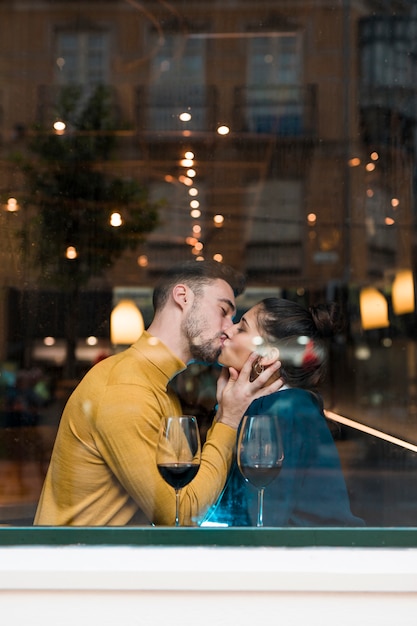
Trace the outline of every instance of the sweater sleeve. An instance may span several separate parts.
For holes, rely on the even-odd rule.
[[[151,522],[158,525],[173,525],[175,520],[175,491],[160,476],[156,463],[156,449],[161,414],[180,414],[180,408],[175,396],[169,394],[163,399],[136,385],[112,386],[101,401],[100,416],[96,429],[96,443],[101,455],[123,488],[143,511]],[[211,430],[203,447],[201,466],[194,480],[181,490],[180,509],[180,524],[185,525],[197,524],[207,509],[218,496],[222,489],[232,460],[236,434],[234,430],[222,424],[216,424]],[[161,402],[169,402],[168,406],[161,406]],[[120,403],[121,393],[124,401]]]

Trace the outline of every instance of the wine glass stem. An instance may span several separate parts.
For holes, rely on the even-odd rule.
[[[179,516],[180,496],[180,489],[176,490],[175,489],[176,499],[176,505],[175,522],[175,526],[179,526]]]
[[[257,527],[262,527],[263,525],[263,512],[264,492],[264,488],[262,488],[258,490],[258,514]]]

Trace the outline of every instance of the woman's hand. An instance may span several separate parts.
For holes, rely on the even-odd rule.
[[[259,355],[255,352],[249,356],[240,373],[233,368],[224,368],[217,382],[217,393],[218,409],[216,417],[216,421],[230,426],[237,429],[242,418],[249,405],[255,400],[263,396],[266,396],[279,390],[284,384],[283,380],[278,376],[278,372],[281,366],[280,360],[275,362],[267,368],[253,381],[250,380],[253,364]]]

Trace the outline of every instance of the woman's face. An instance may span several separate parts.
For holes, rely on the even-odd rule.
[[[251,353],[260,349],[263,342],[260,336],[257,322],[258,304],[247,311],[242,317],[239,323],[235,324],[226,331],[227,338],[224,341],[221,353],[218,360],[220,364],[229,367],[233,367],[239,371],[242,369],[243,365]]]

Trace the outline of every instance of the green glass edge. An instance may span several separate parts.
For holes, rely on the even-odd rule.
[[[408,548],[417,547],[417,528],[359,528],[355,529],[335,528],[236,528],[220,529],[145,527],[23,527],[5,527],[0,529],[0,546],[31,546],[35,545],[50,546],[65,546],[76,545],[81,546],[209,546],[236,547],[401,547]]]

